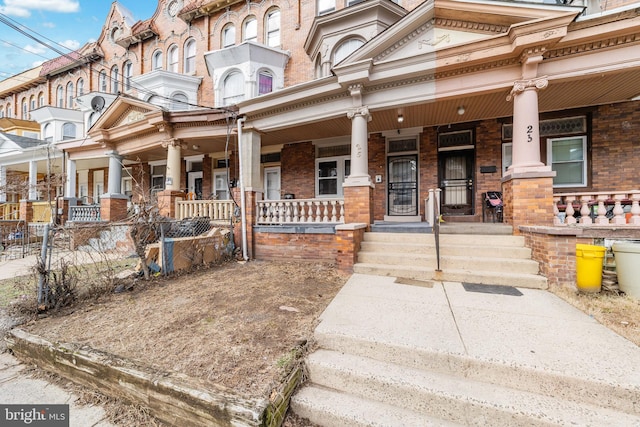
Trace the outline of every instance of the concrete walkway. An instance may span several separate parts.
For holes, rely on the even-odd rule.
[[[450,421],[457,425],[538,425],[542,419],[544,425],[640,426],[640,348],[548,291],[450,282],[425,282],[354,273],[322,315],[314,336],[320,349],[307,358],[310,383],[293,396],[292,405],[295,412],[321,425],[368,425],[369,421],[381,426],[441,425],[441,421]],[[377,412],[387,414],[377,421],[370,416]]]

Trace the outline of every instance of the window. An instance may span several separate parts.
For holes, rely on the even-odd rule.
[[[216,200],[229,200],[229,193],[227,177],[227,171],[221,172],[214,172],[214,196]]]
[[[166,165],[151,165],[151,187],[152,191],[157,191],[164,190],[165,186]]]
[[[583,187],[587,185],[586,143],[586,136],[576,136],[578,137],[551,138],[547,140],[547,149],[548,163],[556,174],[553,181],[554,187]]]
[[[76,138],[76,125],[73,123],[68,122],[63,124],[62,129],[62,140],[67,140]]]
[[[226,77],[224,81],[223,96],[223,105],[229,105],[234,104],[243,100],[244,98],[244,79],[242,73],[236,71],[230,74]]]
[[[186,42],[184,50],[184,57],[185,55],[184,64],[184,74],[195,74],[196,56],[196,43],[194,39],[191,39]]]
[[[162,51],[158,50],[156,50],[153,55],[152,58],[152,69],[155,70],[162,69],[163,67],[163,56]]]
[[[318,55],[316,60],[315,71],[315,78],[319,78],[323,77],[322,68],[322,60],[321,55]]]
[[[245,20],[243,27],[243,41],[257,41],[257,21],[255,17],[250,17]]]
[[[27,120],[28,116],[28,106],[27,101],[24,97],[21,104],[22,108],[22,118],[23,120]]]
[[[187,110],[188,108],[188,96],[183,93],[179,92],[172,95],[171,98],[170,110],[174,111],[179,110]]]
[[[100,113],[95,111],[91,113],[88,120],[88,128],[91,128],[95,123],[100,116]]]
[[[266,32],[266,44],[271,47],[278,47],[281,45],[280,34],[280,13],[279,9],[274,9],[269,11],[266,18],[266,26],[265,24]]]
[[[12,112],[12,108],[9,104],[9,106],[7,106],[7,118],[12,118],[13,114]]]
[[[359,39],[348,39],[340,44],[336,49],[334,55],[334,65],[339,63],[365,43]]]
[[[5,113],[4,111],[4,107],[0,107],[0,118],[4,118]]]
[[[107,78],[106,71],[102,70],[99,75],[99,84],[100,92],[102,92],[106,93],[107,91]]]
[[[48,142],[52,142],[53,140],[53,126],[49,123],[47,123],[44,127],[43,133],[44,135],[44,140]]]
[[[113,66],[111,70],[111,93],[117,94],[119,91],[119,69],[117,66]]]
[[[281,172],[280,167],[269,167],[264,169],[264,194],[265,200],[277,200],[281,199]]]
[[[168,53],[168,57],[167,70],[173,72],[177,73],[179,72],[178,67],[178,47],[175,45],[173,45],[169,48]]]
[[[224,27],[224,28],[222,32],[222,47],[225,48],[230,47],[235,45],[235,27],[233,24],[229,24]]]
[[[77,82],[77,96],[82,96],[84,93],[84,80],[81,78],[79,78]]]
[[[318,0],[318,10],[317,15],[321,15],[329,13],[334,11],[336,7],[335,6],[335,0]]]
[[[273,77],[271,73],[267,71],[260,71],[258,77],[258,94],[260,95],[270,93],[273,91]]]
[[[64,106],[64,90],[62,86],[60,84],[57,88],[56,95],[56,103],[57,107],[63,108]]]
[[[34,96],[32,95],[30,98],[30,110],[35,110],[36,108],[36,100]]]
[[[504,143],[502,146],[502,168],[503,176],[507,171],[508,167],[511,166],[512,162],[512,143]]]
[[[131,88],[131,79],[133,75],[133,67],[132,62],[128,61],[124,64],[123,69],[123,76],[124,90],[128,92]]]
[[[44,105],[44,94],[41,92],[38,97],[38,107],[43,107]]]
[[[341,157],[320,158],[316,160],[316,193],[317,197],[342,197],[343,193],[342,184],[344,180],[350,173],[350,156],[339,156]]]
[[[74,92],[74,86],[72,82],[68,82],[67,85],[66,89],[67,99],[67,108],[72,108],[73,104]]]

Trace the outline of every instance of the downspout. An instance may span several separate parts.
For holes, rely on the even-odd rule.
[[[246,119],[244,117],[237,120],[238,140],[239,164],[239,181],[241,204],[241,224],[242,246],[243,259],[246,261],[249,259],[247,251],[247,235],[246,212],[246,200],[243,176],[243,162],[242,139],[242,125]]]

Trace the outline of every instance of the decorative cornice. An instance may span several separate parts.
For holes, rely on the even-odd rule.
[[[422,25],[411,33],[395,43],[390,47],[386,49],[381,53],[374,58],[374,62],[380,61],[398,49],[417,37],[421,34],[430,29],[435,25],[432,19]]]
[[[253,120],[272,116],[306,108],[312,106],[349,98],[352,96],[346,91],[334,95],[323,97],[293,104],[286,105],[276,108],[271,108],[260,113],[252,114],[247,117],[248,120]]]
[[[510,93],[505,100],[510,101],[517,95],[529,89],[544,90],[548,85],[548,81],[547,76],[541,76],[541,77],[523,80],[518,80],[514,82],[514,85]]]
[[[469,21],[457,20],[442,18],[435,18],[435,26],[442,28],[457,29],[487,34],[500,34],[505,33],[509,30],[509,26],[482,23]]]
[[[549,50],[544,53],[544,58],[547,59],[564,57],[591,52],[614,47],[619,47],[628,44],[636,44],[640,43],[640,34],[636,33],[617,37],[613,37],[608,39],[595,41],[590,43],[586,43]]]

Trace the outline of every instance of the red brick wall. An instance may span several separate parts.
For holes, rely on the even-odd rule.
[[[552,177],[540,177],[538,178],[516,178],[506,181],[503,186],[504,222],[512,225],[514,234],[519,234],[518,226],[529,225],[553,225],[553,204]],[[513,202],[517,199],[517,203]]]
[[[489,191],[502,191],[502,186],[501,182],[502,174],[502,149],[501,136],[502,128],[501,123],[491,119],[491,121],[482,121],[476,128],[476,144],[475,181],[475,216],[480,222],[482,219],[482,210],[483,206],[482,193]],[[480,173],[481,166],[496,166],[496,172],[492,173]]]
[[[423,130],[420,141],[419,168],[420,180],[419,184],[420,196],[420,202],[421,206],[419,206],[423,219],[425,218],[426,212],[424,212],[424,202],[429,196],[428,190],[438,188],[437,148],[437,133],[436,128],[431,127]]]
[[[592,173],[592,190],[597,191],[626,190],[638,188],[640,183],[638,176],[638,159],[640,159],[640,144],[637,143],[638,137],[637,127],[640,122],[640,109],[637,101],[617,104],[600,106],[593,114],[592,149],[591,153]]]
[[[357,260],[357,256],[364,238],[365,227],[354,230],[337,230],[336,233],[337,257],[337,262],[339,270],[348,273],[353,273],[353,267]]]
[[[100,202],[100,213],[102,221],[118,221],[126,219],[127,215],[127,199],[115,198],[102,198]]]
[[[315,148],[311,142],[304,142],[306,143],[286,144],[281,151],[281,190],[282,194],[293,193],[296,199],[306,199],[315,197]]]
[[[373,213],[372,209],[373,203],[373,190],[368,186],[364,187],[346,187],[343,189],[344,193],[345,207],[345,223],[363,223],[368,225],[373,222]]]
[[[256,232],[254,236],[254,258],[268,260],[289,260],[320,261],[335,262],[338,254],[338,246],[336,243],[336,236],[332,234],[296,234],[265,232]]]
[[[376,175],[382,175],[382,183],[376,183],[372,193],[372,202],[373,218],[376,220],[382,220],[386,214],[387,182],[386,151],[386,139],[379,133],[370,135],[368,143],[368,147],[369,173],[373,182]]]

